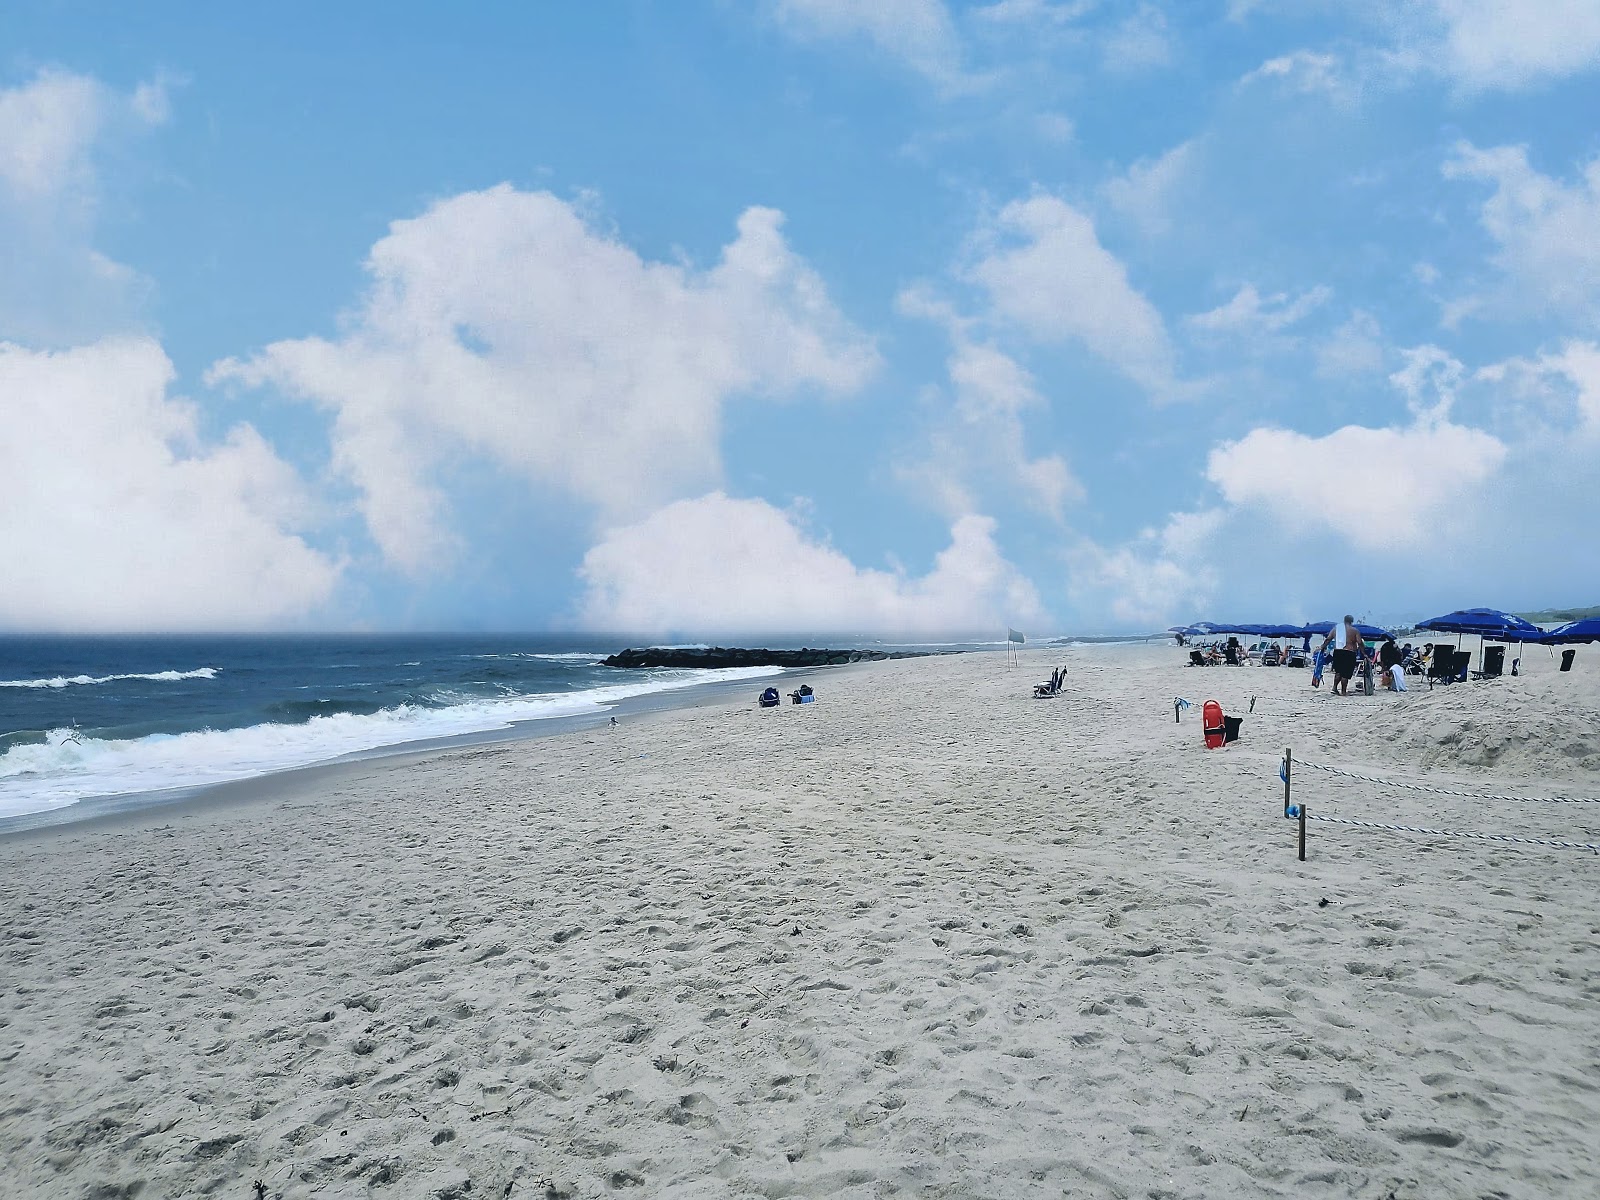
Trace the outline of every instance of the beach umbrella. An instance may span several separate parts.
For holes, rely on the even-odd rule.
[[[1262,636],[1274,638],[1298,637],[1304,636],[1305,632],[1301,626],[1290,624],[1272,624],[1268,623],[1255,627]]]
[[[1293,636],[1322,636],[1342,625],[1342,619],[1324,622],[1314,622],[1295,628]],[[1390,632],[1378,626],[1356,621],[1355,628],[1364,639],[1384,639],[1390,636]]]
[[[1416,628],[1447,633],[1476,634],[1482,637],[1493,637],[1505,641],[1532,640],[1544,632],[1537,626],[1512,614],[1488,608],[1474,608],[1450,613],[1418,622]]]
[[[1549,645],[1578,643],[1600,640],[1600,618],[1591,617],[1567,623],[1540,635],[1536,638],[1529,636],[1527,640]]]
[[[1480,638],[1480,660],[1483,656],[1483,641],[1490,639],[1507,642],[1540,642],[1545,634],[1538,626],[1512,614],[1488,608],[1474,608],[1450,613],[1418,622],[1417,629],[1458,633],[1458,649],[1462,634],[1477,634]]]

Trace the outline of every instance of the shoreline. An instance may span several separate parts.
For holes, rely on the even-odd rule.
[[[786,668],[776,675],[692,683],[680,688],[627,696],[599,712],[520,721],[501,728],[394,745],[318,763],[187,788],[97,797],[52,809],[0,818],[0,844],[15,839],[48,837],[80,830],[108,831],[142,826],[147,819],[166,816],[190,817],[216,808],[271,802],[281,793],[300,795],[326,784],[363,778],[371,771],[402,768],[440,756],[490,746],[608,729],[610,717],[635,722],[665,713],[718,703],[745,689],[781,685],[791,679],[811,679],[822,673],[836,673],[877,663],[865,662],[822,667]]]

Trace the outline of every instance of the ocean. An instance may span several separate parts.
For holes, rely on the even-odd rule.
[[[599,666],[600,659],[629,645],[651,645],[650,640],[540,634],[356,635],[246,636],[0,636],[0,829],[76,816],[188,794],[195,789],[358,756],[401,751],[443,739],[468,740],[550,728],[523,723],[597,721],[621,701],[716,682],[782,674],[776,667],[717,670],[621,670]],[[761,645],[879,646],[877,642],[833,638],[822,641],[766,640]],[[975,649],[980,643],[948,643],[926,649]]]
[[[444,739],[493,734],[527,722],[600,716],[623,699],[713,682],[778,674],[777,669],[623,671],[598,665],[601,658],[625,647],[622,641],[551,635],[278,635],[274,636],[0,637],[0,821],[115,797],[161,795]]]

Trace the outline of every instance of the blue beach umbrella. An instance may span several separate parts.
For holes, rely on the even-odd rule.
[[[1480,658],[1483,658],[1483,642],[1490,639],[1505,642],[1541,642],[1545,635],[1539,627],[1515,615],[1488,608],[1475,608],[1453,612],[1417,623],[1417,629],[1458,633],[1458,649],[1461,634],[1477,634],[1480,638]],[[1513,674],[1517,668],[1513,662]]]
[[[1418,622],[1416,628],[1447,633],[1472,634],[1504,641],[1534,640],[1544,632],[1537,626],[1512,614],[1488,608],[1474,608],[1450,613]]]
[[[1331,630],[1342,625],[1341,619],[1324,622],[1313,622],[1296,628],[1294,632],[1295,636],[1324,636]],[[1375,625],[1360,622],[1356,622],[1355,627],[1360,635],[1365,639],[1381,640],[1391,636],[1389,631]]]
[[[1590,617],[1567,623],[1540,635],[1536,638],[1530,636],[1527,640],[1549,645],[1568,644],[1600,640],[1600,618]]]

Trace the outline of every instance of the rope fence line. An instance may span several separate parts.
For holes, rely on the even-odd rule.
[[[1402,824],[1309,814],[1306,803],[1291,803],[1294,760],[1291,748],[1286,748],[1280,761],[1278,774],[1283,783],[1283,816],[1298,822],[1298,859],[1305,862],[1307,822],[1312,821],[1360,828],[1519,845],[1578,850],[1600,855],[1600,843],[1412,826]],[[1600,798],[1488,795],[1382,779],[1326,765],[1302,761],[1299,765],[1340,777],[1422,793],[1430,793],[1477,800],[1503,800],[1523,802],[1600,803]]]
[[[1500,834],[1492,834],[1474,831],[1450,830],[1382,823],[1353,819],[1308,814],[1305,819],[1311,821],[1331,823],[1365,828],[1487,841],[1583,850],[1600,854],[1600,843],[1583,843],[1551,839],[1531,838]]]
[[[1600,797],[1525,796],[1477,793],[1384,779],[1361,774],[1341,768],[1297,759],[1294,765],[1321,771],[1333,775],[1405,790],[1471,799],[1550,803],[1600,804]]]

